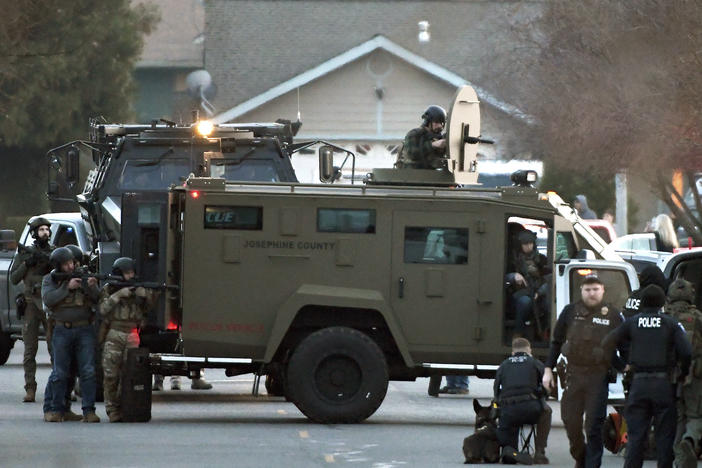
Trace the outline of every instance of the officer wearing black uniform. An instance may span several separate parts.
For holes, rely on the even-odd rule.
[[[606,351],[618,346],[622,349],[628,349],[628,364],[634,373],[624,415],[627,422],[628,438],[625,467],[641,467],[643,463],[643,449],[646,433],[654,419],[658,467],[672,467],[674,457],[673,449],[676,427],[675,391],[671,372],[677,361],[680,365],[682,379],[688,373],[691,357],[691,348],[683,328],[673,317],[660,313],[666,298],[664,291],[656,285],[649,285],[642,291],[640,313],[627,319],[622,325],[612,332],[603,340],[602,345]]]
[[[649,285],[654,284],[660,287],[665,291],[667,288],[667,281],[664,274],[657,265],[648,265],[643,269],[639,275],[639,289],[632,291],[623,308],[622,312],[625,319],[639,313],[641,305],[641,296],[643,289]]]
[[[446,112],[441,106],[433,105],[427,108],[421,117],[423,119],[422,126],[409,131],[404,140],[402,149],[395,164],[395,168],[430,169],[438,169],[444,167],[446,163],[444,156],[446,149],[446,139],[441,135],[446,121]]]
[[[500,413],[497,431],[497,438],[502,450],[503,462],[531,464],[532,460],[528,454],[517,452],[519,430],[522,425],[529,424],[538,424],[535,443],[535,453],[533,461],[538,464],[548,464],[548,460],[545,455],[545,448],[550,428],[552,411],[543,398],[545,394],[542,384],[544,369],[544,364],[531,356],[531,349],[529,341],[524,338],[518,337],[512,341],[512,356],[503,361],[497,370],[494,385],[494,398],[500,409]]]
[[[565,307],[559,316],[553,332],[553,338],[544,374],[543,383],[546,388],[555,387],[552,369],[561,353],[568,359],[567,376],[561,406],[561,416],[564,423],[570,444],[570,452],[576,463],[576,467],[596,468],[600,466],[603,453],[602,427],[605,421],[608,390],[608,376],[611,363],[623,371],[623,363],[612,353],[605,353],[600,345],[603,338],[623,322],[623,317],[616,309],[603,303],[604,285],[594,273],[585,278],[581,287],[581,300]],[[585,432],[588,438],[586,443],[583,434],[583,413],[585,417]]]

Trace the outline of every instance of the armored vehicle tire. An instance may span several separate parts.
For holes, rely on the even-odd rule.
[[[377,344],[364,333],[348,327],[330,327],[315,332],[306,337],[294,351],[287,367],[287,386],[289,398],[310,420],[321,423],[356,423],[364,420],[373,414],[381,404],[387,391],[389,376],[385,357]]]
[[[14,345],[14,341],[11,337],[9,333],[0,332],[0,365],[4,365],[7,361],[9,357],[11,351]]]

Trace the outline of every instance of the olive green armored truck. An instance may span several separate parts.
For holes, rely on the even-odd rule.
[[[411,380],[432,375],[463,374],[489,378],[510,350],[514,320],[506,280],[511,249],[515,247],[515,234],[527,228],[541,237],[543,252],[552,268],[546,305],[540,318],[530,321],[529,332],[537,355],[544,357],[556,313],[573,298],[583,277],[595,268],[608,285],[606,300],[621,306],[637,279],[632,266],[613,258],[606,261],[603,243],[557,195],[540,193],[529,186],[483,189],[248,183],[228,183],[223,179],[190,177],[183,186],[171,188],[161,224],[166,230],[163,262],[169,283],[179,288],[168,293],[165,315],[158,328],[180,330],[182,355],[153,354],[153,371],[166,374],[207,367],[226,368],[228,376],[251,372],[269,375],[288,399],[313,421],[329,423],[358,422],[372,415],[382,402],[390,380]],[[123,199],[125,212],[146,214],[154,200],[137,194]],[[135,221],[132,236],[139,238],[139,224]]]

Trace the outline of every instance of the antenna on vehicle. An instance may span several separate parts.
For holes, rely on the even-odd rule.
[[[217,88],[213,81],[209,72],[205,70],[197,70],[188,74],[186,78],[186,84],[189,96],[200,101],[200,106],[210,118],[216,111],[215,107],[208,101],[216,96]]]

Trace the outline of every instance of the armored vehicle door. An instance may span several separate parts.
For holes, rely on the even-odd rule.
[[[398,211],[393,214],[392,272],[391,284],[392,306],[415,359],[420,362],[449,362],[443,353],[450,353],[454,358],[463,351],[468,352],[475,344],[472,340],[471,330],[475,320],[473,308],[476,303],[477,293],[478,256],[470,254],[479,250],[470,246],[478,241],[471,238],[470,225],[475,219],[465,212],[426,211]]]
[[[138,281],[166,283],[166,240],[168,232],[166,223],[168,202],[168,192],[126,192],[122,198],[120,255],[135,259]],[[158,304],[149,320],[151,324],[155,320],[162,324],[165,294],[161,294]],[[101,258],[102,263],[110,260]]]

